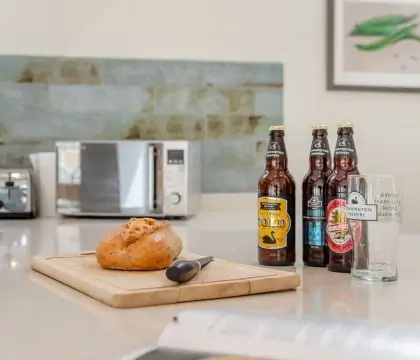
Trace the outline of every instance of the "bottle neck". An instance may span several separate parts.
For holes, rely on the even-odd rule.
[[[328,171],[331,167],[331,154],[329,145],[327,137],[327,133],[325,130],[313,131],[313,138],[310,153],[309,159],[310,171]]]
[[[352,133],[352,132],[343,132],[342,134],[338,134],[337,142],[334,154],[334,165],[335,169],[343,170],[347,172],[357,170],[358,162],[357,152],[356,149]]]
[[[288,167],[288,162],[286,149],[284,139],[284,131],[272,131],[269,136],[269,142],[266,155],[266,171],[274,170],[281,171],[286,171]]]

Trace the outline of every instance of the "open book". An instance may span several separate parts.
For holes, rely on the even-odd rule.
[[[153,360],[244,359],[252,359],[267,360],[271,359],[292,360],[320,359],[325,360],[361,360],[370,359],[393,360],[420,359],[420,326],[407,324],[385,323],[374,323],[369,321],[310,317],[260,315],[253,313],[218,310],[192,310],[182,312],[173,318],[172,322],[166,326],[158,341],[156,349],[146,349],[130,355],[123,360]]]

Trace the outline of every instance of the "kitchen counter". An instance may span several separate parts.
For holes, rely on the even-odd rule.
[[[401,236],[399,257],[400,269],[400,280],[395,283],[366,283],[353,279],[347,274],[331,274],[325,269],[302,268],[299,260],[295,269],[302,274],[302,286],[296,291],[236,298],[136,309],[113,309],[44,276],[33,272],[29,268],[30,258],[35,255],[49,255],[90,250],[94,249],[99,239],[110,228],[122,222],[114,220],[39,219],[32,221],[0,221],[0,228],[4,238],[0,242],[0,281],[1,285],[0,302],[0,358],[9,360],[33,358],[70,360],[115,360],[135,349],[154,344],[162,329],[174,314],[185,308],[210,307],[244,309],[275,314],[304,314],[414,322],[420,322],[417,300],[420,295],[420,263],[417,258],[420,247],[420,236],[405,234]],[[256,264],[256,221],[254,212],[204,213],[188,221],[173,221],[173,226],[183,239],[187,250],[192,252],[250,264]]]

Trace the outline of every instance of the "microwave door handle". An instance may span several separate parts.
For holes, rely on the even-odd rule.
[[[155,148],[153,144],[148,146],[148,203],[149,211],[154,212],[155,210],[155,184],[156,180],[155,173],[156,175],[155,162]]]

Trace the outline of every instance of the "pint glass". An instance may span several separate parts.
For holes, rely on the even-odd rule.
[[[397,245],[401,225],[402,207],[402,185],[400,177],[389,175],[348,175],[348,193],[346,209],[347,220],[353,239],[353,262],[351,273],[355,278],[371,281],[396,281],[398,277],[397,264]]]

